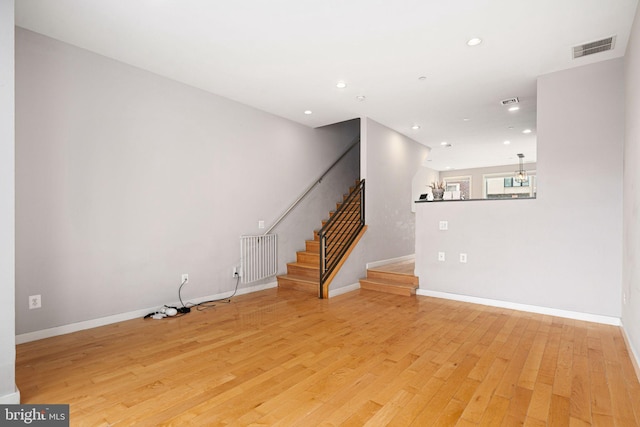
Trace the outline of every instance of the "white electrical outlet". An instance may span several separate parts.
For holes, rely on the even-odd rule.
[[[440,221],[439,224],[439,230],[448,230],[448,221]]]
[[[240,277],[239,270],[239,268],[237,267],[233,267],[232,277],[235,278],[236,278]]]
[[[445,261],[445,253],[443,252],[438,252],[438,261]]]
[[[466,263],[467,261],[467,254],[465,253],[460,253],[459,258],[460,263]]]
[[[35,309],[40,308],[42,307],[41,302],[41,295],[31,295],[33,296],[29,296],[29,309]]]
[[[186,273],[185,273],[181,275],[181,283],[185,283],[188,282],[189,278],[188,274]]]

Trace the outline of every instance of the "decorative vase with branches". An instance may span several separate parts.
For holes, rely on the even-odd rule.
[[[433,182],[428,186],[431,188],[434,200],[443,200],[443,197],[445,189],[445,185],[444,181],[441,181],[437,182]]]

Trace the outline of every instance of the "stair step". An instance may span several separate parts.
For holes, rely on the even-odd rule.
[[[301,251],[297,252],[297,263],[314,264],[319,265],[319,257],[320,259],[319,251],[314,252],[304,251]]]
[[[351,235],[348,233],[342,232],[338,232],[332,231],[334,232],[327,233],[327,236],[331,236],[333,241],[334,239],[334,243],[339,243],[341,242],[340,238],[342,237],[349,236]],[[315,241],[319,241],[319,230],[315,230],[314,233],[314,239]]]
[[[360,222],[360,220],[359,216],[356,218],[342,220],[334,221],[334,224],[348,225],[352,224],[356,224]],[[321,224],[322,224],[323,228],[325,225],[329,220],[322,220]]]
[[[386,271],[373,269],[368,269],[366,278],[371,280],[385,282],[393,284],[408,285],[414,285],[417,287],[419,284],[419,278],[413,275],[406,274]]]
[[[341,202],[343,203],[336,203],[336,210],[340,209],[342,205],[344,210],[353,211],[359,211],[360,209],[360,203],[359,201],[355,201],[353,202],[347,203]]]
[[[288,275],[303,277],[309,279],[319,280],[320,276],[319,268],[319,264],[301,263],[299,262],[287,263],[287,269]]]
[[[292,289],[309,293],[318,296],[319,290],[319,281],[303,277],[290,274],[285,275],[277,276],[278,286],[280,288]]]
[[[416,294],[417,285],[410,284],[396,283],[391,283],[383,281],[372,279],[367,278],[365,279],[360,279],[360,285],[361,289],[364,289],[382,292],[394,294],[407,296],[411,296]]]
[[[317,240],[307,240],[305,243],[306,251],[308,252],[319,253],[319,241]]]

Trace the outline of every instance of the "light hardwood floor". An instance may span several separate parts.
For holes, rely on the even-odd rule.
[[[17,381],[24,403],[70,403],[72,426],[238,425],[329,426],[333,425],[458,426],[640,426],[640,387],[618,327],[419,296],[410,297],[359,290],[324,301],[294,290],[271,289],[234,298],[231,303],[168,320],[137,319],[17,346]]]

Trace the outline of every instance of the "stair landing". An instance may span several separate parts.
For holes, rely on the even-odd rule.
[[[419,284],[419,279],[414,275],[415,265],[415,260],[408,260],[388,264],[368,269],[366,278],[360,279],[360,287],[363,289],[408,296],[415,295],[417,289]]]

